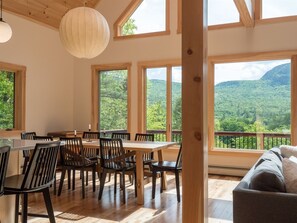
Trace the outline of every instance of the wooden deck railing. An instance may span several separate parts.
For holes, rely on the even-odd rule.
[[[260,150],[267,150],[273,147],[279,146],[283,144],[287,145],[291,145],[291,134],[275,133],[259,133],[237,132],[215,132],[215,148],[226,148],[237,149]],[[155,137],[155,141],[166,141],[166,131],[162,130],[148,130],[147,133],[153,133]],[[177,130],[173,131],[172,130],[171,141],[180,143],[182,140],[182,131]],[[126,130],[110,130],[106,131],[101,131],[103,137],[110,137],[112,132],[126,132]]]

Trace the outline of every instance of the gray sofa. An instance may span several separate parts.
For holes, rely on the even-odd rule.
[[[249,171],[233,191],[233,223],[297,223],[297,194],[290,193],[286,193],[286,191],[282,169],[282,157],[278,148],[273,148],[262,155],[256,163]]]

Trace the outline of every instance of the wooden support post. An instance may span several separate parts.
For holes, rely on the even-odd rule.
[[[182,104],[183,156],[183,175],[182,179],[183,187],[183,211],[182,222],[193,223],[202,223],[208,221],[207,206],[207,183],[207,176],[208,172],[207,167],[207,80],[207,14],[207,0],[187,0],[182,2],[182,65],[183,69],[182,82],[182,96],[183,100]]]

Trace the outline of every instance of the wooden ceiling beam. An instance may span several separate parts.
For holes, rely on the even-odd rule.
[[[252,0],[234,0],[234,2],[239,12],[241,20],[246,27],[254,27],[255,22],[254,19],[254,9]]]

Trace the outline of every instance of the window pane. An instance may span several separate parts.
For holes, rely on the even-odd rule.
[[[172,67],[172,141],[182,142],[181,141],[182,119],[182,102],[181,98],[182,80],[182,71],[181,67]]]
[[[143,1],[140,5],[124,25],[122,31],[122,35],[126,35],[146,33],[156,32],[161,31],[165,31],[166,29],[166,0],[143,0]]]
[[[262,18],[271,18],[288,16],[292,16],[297,15],[297,1],[293,0],[262,0]]]
[[[0,71],[0,112],[1,110],[0,117],[0,129],[10,129],[14,128],[14,73],[5,71],[1,70],[3,71]]]
[[[290,126],[291,110],[290,81],[291,77],[290,66],[290,60],[279,60],[275,61],[263,61],[234,63],[216,64],[215,69],[215,147],[224,148],[235,148],[258,149],[268,149],[281,144],[290,144]]]
[[[127,80],[128,74],[127,70],[113,70],[111,71],[101,71],[99,77],[100,75],[100,83],[99,90],[100,88],[99,107],[99,124],[100,122],[99,130],[127,130]]]
[[[146,73],[146,77],[147,81],[146,86],[147,92],[146,107],[147,105],[146,112],[146,121],[147,131],[154,130],[155,133],[159,132],[162,136],[161,138],[157,137],[156,141],[166,141],[166,78],[167,68],[148,68]]]
[[[208,3],[208,24],[209,26],[214,25],[224,24],[231,23],[235,23],[240,21],[238,11],[233,0],[209,0]]]

